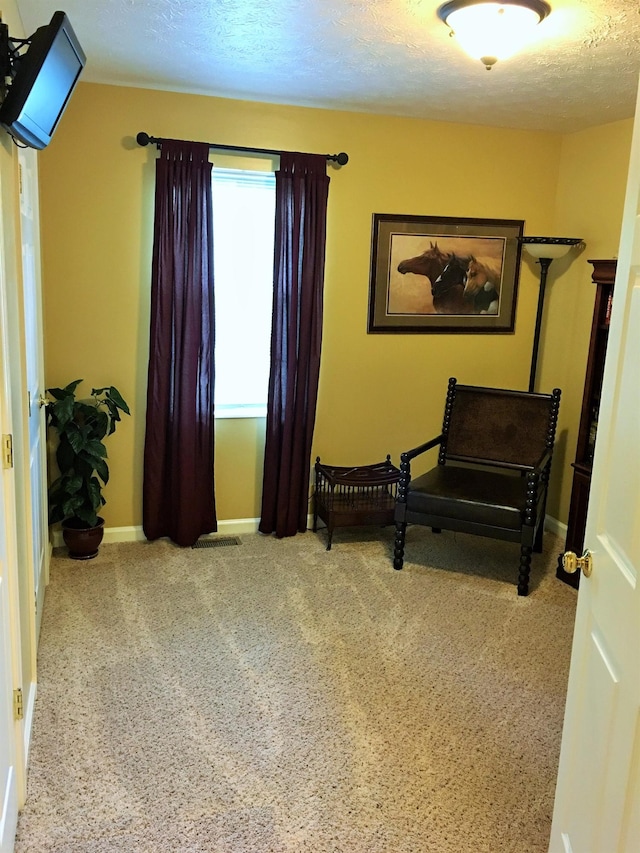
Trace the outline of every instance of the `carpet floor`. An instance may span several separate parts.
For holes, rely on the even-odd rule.
[[[554,578],[561,541],[547,533],[544,554],[534,555],[530,596],[516,596],[519,547],[466,535],[409,528],[404,570],[392,570],[393,528],[337,530],[329,553],[323,531],[281,540],[256,534],[241,536],[239,546],[185,550],[165,541],[103,545],[97,559],[83,564],[54,553],[40,639],[39,677],[26,805],[20,817],[15,853],[438,853],[547,853],[577,593]]]

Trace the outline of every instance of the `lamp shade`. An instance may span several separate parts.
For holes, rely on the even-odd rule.
[[[452,0],[438,8],[438,15],[451,29],[464,51],[474,59],[478,59],[489,69],[500,59],[508,58],[526,45],[531,39],[539,22],[551,11],[550,6],[542,0],[502,0],[502,2],[490,2],[490,0]]]
[[[555,259],[562,257],[567,254],[571,247],[576,245],[582,242],[581,238],[543,237],[530,237],[526,236],[519,239],[523,247],[531,257],[538,259],[542,258]]]

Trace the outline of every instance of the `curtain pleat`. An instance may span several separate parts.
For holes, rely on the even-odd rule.
[[[291,536],[306,529],[308,506],[311,449],[315,419],[321,351],[327,202],[329,182],[325,156],[282,152],[279,170],[276,174],[276,208],[271,363],[267,412],[265,455],[260,531],[280,537]]]
[[[192,546],[200,535],[217,530],[214,488],[214,313],[212,187],[208,144],[167,140],[163,142],[156,167],[155,215],[152,269],[151,312],[143,492],[143,529],[148,540],[168,536],[179,545]]]

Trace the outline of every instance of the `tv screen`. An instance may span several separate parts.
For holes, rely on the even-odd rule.
[[[57,10],[48,25],[40,27],[31,38],[27,51],[13,60],[13,79],[0,110],[0,124],[18,141],[31,148],[44,149],[50,141],[87,60],[65,13]]]

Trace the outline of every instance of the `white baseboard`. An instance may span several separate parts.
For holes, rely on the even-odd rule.
[[[249,518],[245,519],[218,520],[218,533],[208,534],[200,538],[214,538],[221,535],[238,535],[244,533],[254,533],[258,531],[259,518]],[[141,526],[125,526],[123,527],[105,527],[104,532],[103,543],[107,544],[125,542],[145,541],[146,537]],[[64,546],[61,530],[57,529],[51,532],[52,547],[59,547]]]
[[[217,535],[236,535],[246,533],[257,533],[260,520],[259,518],[246,518],[240,519],[218,520],[218,530],[217,534],[210,534],[210,537],[214,537]]]
[[[566,539],[568,529],[567,524],[560,521],[548,515],[545,518],[545,530],[546,530],[556,535],[563,540]]]
[[[218,532],[201,536],[200,539],[213,538],[222,535],[239,535],[245,533],[253,533],[258,532],[259,518],[246,518],[242,519],[231,519],[218,521]],[[105,528],[103,542],[110,543],[143,541],[146,539],[142,526],[126,526]],[[545,529],[564,539],[567,533],[567,525],[548,515],[545,519]],[[64,545],[61,530],[54,530],[52,534],[52,547],[60,547]],[[307,527],[311,529],[313,522],[313,515],[308,515]]]
[[[109,543],[143,541],[146,539],[143,531],[142,526],[127,526],[123,527],[118,527],[104,528],[104,532],[103,543]]]

